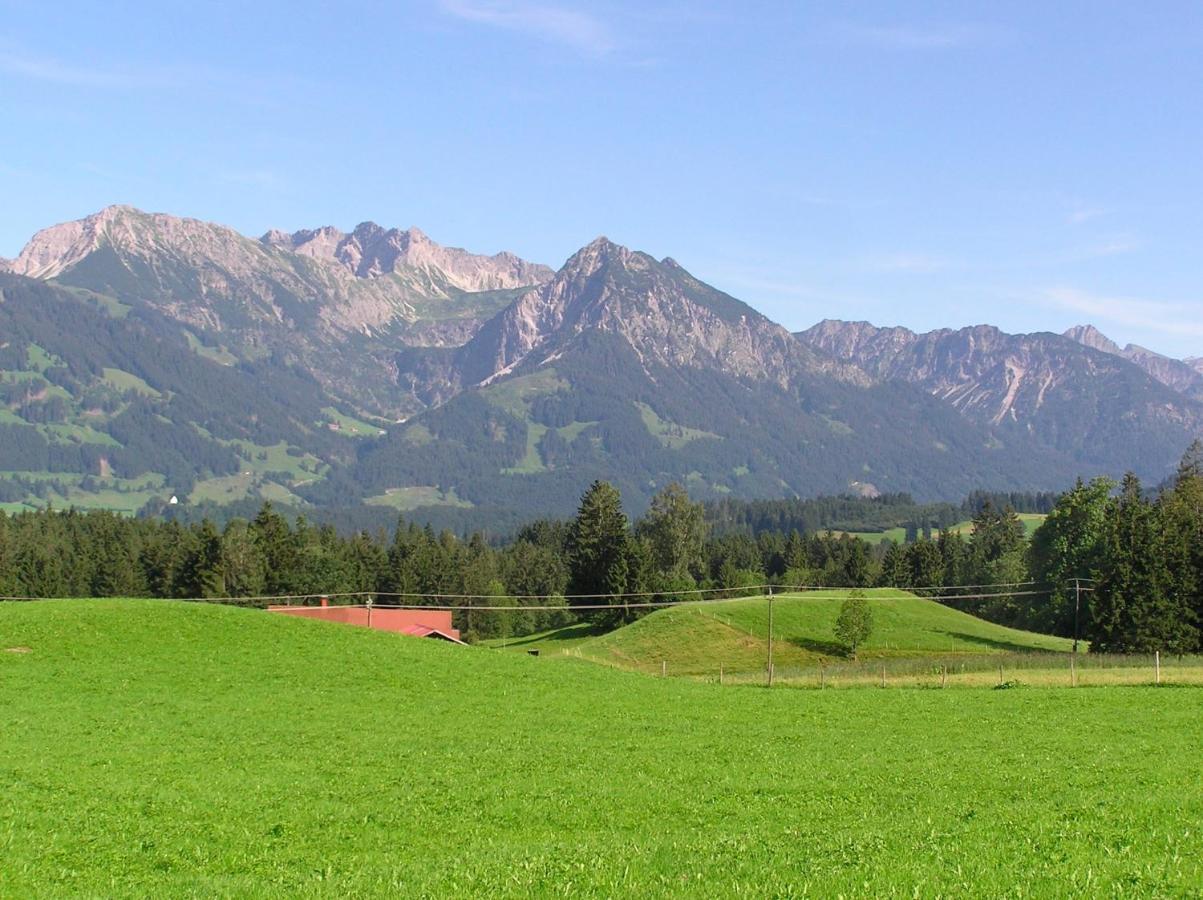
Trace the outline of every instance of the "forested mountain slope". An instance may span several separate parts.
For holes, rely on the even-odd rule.
[[[615,481],[636,513],[654,492],[674,479],[705,500],[909,492],[919,501],[958,500],[973,490],[1059,490],[1077,477],[1134,470],[1154,481],[1164,477],[1203,424],[1203,407],[1119,353],[1053,334],[1008,335],[987,326],[928,334],[829,321],[797,336],[677,265],[599,238],[576,252],[557,273],[504,252],[486,257],[436,244],[420,232],[363,224],[348,232],[329,227],[248,238],[224,226],[112,206],[90,217],[41,231],[6,269],[0,313],[0,423],[7,438],[0,450],[0,504],[109,506],[130,511],[176,498],[184,505],[250,504],[266,496],[297,510],[341,510],[342,521],[378,522],[399,512],[445,524],[512,525],[538,515],[565,515],[595,477]]]

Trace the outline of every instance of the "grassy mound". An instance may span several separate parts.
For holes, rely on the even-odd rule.
[[[769,602],[764,597],[720,602],[689,604],[657,611],[630,625],[603,635],[592,635],[580,626],[508,644],[521,649],[539,647],[541,652],[562,653],[615,666],[659,673],[663,661],[671,675],[707,675],[716,673],[721,664],[730,673],[765,668]],[[893,589],[868,590],[874,621],[873,635],[859,653],[862,659],[896,657],[1038,651],[1069,651],[1072,641],[1003,627],[907,592]],[[774,662],[778,670],[816,665],[822,660],[842,659],[846,652],[834,637],[834,625],[847,590],[782,595],[774,601]]]
[[[1198,791],[1197,738],[1203,723],[1196,689],[812,691],[727,688],[450,645],[240,609],[150,601],[62,601],[0,606],[0,896],[534,896],[1037,895],[1187,895],[1203,883],[1203,792]]]

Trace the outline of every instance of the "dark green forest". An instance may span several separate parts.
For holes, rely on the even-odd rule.
[[[1089,640],[1092,650],[1114,652],[1203,650],[1199,625],[1203,611],[1203,448],[1195,444],[1172,479],[1155,492],[1144,491],[1135,476],[1079,482],[1062,496],[973,494],[962,506],[918,506],[905,495],[877,498],[824,498],[808,501],[698,503],[677,483],[657,492],[645,514],[631,522],[615,485],[596,480],[582,496],[575,518],[530,522],[504,542],[477,531],[462,536],[401,520],[391,535],[384,529],[348,532],[283,515],[266,502],[253,517],[216,524],[76,511],[0,514],[0,595],[13,597],[128,596],[222,600],[262,605],[265,597],[353,593],[405,595],[405,604],[433,603],[449,596],[464,597],[461,604],[553,606],[552,610],[456,615],[471,639],[526,633],[586,617],[608,628],[638,616],[620,596],[634,594],[669,600],[734,592],[756,586],[905,587],[1000,623]],[[912,511],[913,543],[872,542],[831,530],[829,525],[897,524],[899,510]],[[1012,503],[1048,510],[1048,517],[1029,541]],[[973,515],[968,535],[946,528],[967,512]],[[602,610],[574,610],[573,606],[601,604]]]

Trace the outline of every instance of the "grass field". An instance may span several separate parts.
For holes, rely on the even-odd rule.
[[[714,675],[721,665],[728,673],[763,671],[766,663],[768,604],[764,597],[692,604],[657,611],[628,626],[606,634],[590,635],[581,625],[507,643],[515,649],[533,649],[646,672],[660,673],[662,666],[673,675]],[[1005,628],[899,589],[867,590],[874,618],[874,632],[858,655],[864,660],[1010,653],[1068,651],[1073,644],[1065,639]],[[843,661],[846,650],[834,638],[834,624],[847,590],[780,595],[774,602],[775,667],[782,671],[814,668],[822,662]]]
[[[428,506],[447,506],[457,508],[471,508],[474,504],[458,497],[454,489],[445,492],[434,486],[410,486],[389,489],[383,494],[367,498],[363,501],[369,505],[390,507],[402,511],[408,511]]]
[[[156,601],[56,601],[0,606],[0,896],[694,896],[1186,896],[1203,886],[1203,775],[1197,763],[1203,708],[1194,689],[800,691],[728,688],[402,637],[235,608]]]
[[[890,540],[896,543],[905,543],[907,532],[905,527],[898,527],[879,532],[836,532],[836,534],[847,534],[873,544],[878,544],[885,540]],[[1043,523],[1047,516],[1043,514],[1027,513],[1018,513],[1018,517],[1025,529],[1026,535],[1030,538],[1037,528]],[[968,538],[972,531],[973,524],[971,520],[965,520],[946,529],[951,532],[959,533]],[[937,531],[932,537],[939,536]]]

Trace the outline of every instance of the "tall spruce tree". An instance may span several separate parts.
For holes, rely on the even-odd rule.
[[[1158,509],[1163,525],[1163,539],[1176,601],[1187,609],[1190,624],[1198,628],[1203,625],[1203,443],[1195,441],[1183,457],[1171,486],[1159,498]],[[1194,649],[1203,651],[1203,632]]]
[[[1190,611],[1175,591],[1166,551],[1162,518],[1158,509],[1143,496],[1139,479],[1130,472],[1123,480],[1119,497],[1112,502],[1101,577],[1091,599],[1091,651],[1122,653],[1162,651],[1183,652],[1195,648],[1198,633],[1190,621]]]
[[[569,581],[569,595],[596,595],[593,599],[573,600],[574,605],[596,605],[606,602],[603,596],[625,593],[629,578],[628,521],[622,510],[621,497],[617,489],[606,481],[595,481],[584,494],[568,535]],[[606,616],[593,616],[602,620]]]

